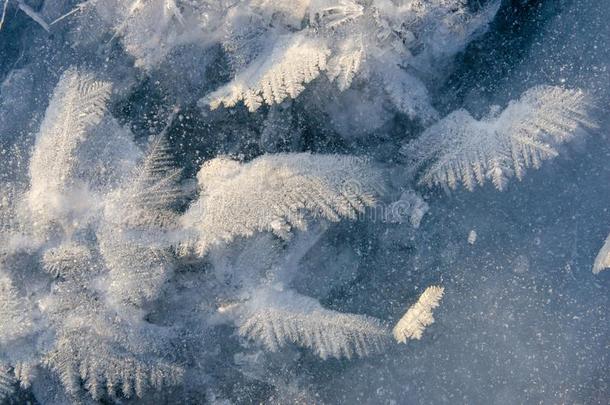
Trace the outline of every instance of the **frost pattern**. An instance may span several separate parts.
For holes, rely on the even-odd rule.
[[[610,234],[606,239],[604,244],[598,253],[595,260],[593,267],[593,274],[597,274],[606,269],[610,268]]]
[[[28,389],[31,385],[32,381],[36,376],[37,364],[33,362],[18,362],[13,368],[13,373],[21,388]]]
[[[108,197],[105,213],[105,223],[99,235],[100,241],[100,250],[110,271],[111,280],[110,293],[120,301],[141,305],[157,297],[163,285],[168,279],[174,267],[172,253],[169,246],[155,246],[150,243],[163,238],[163,233],[177,228],[178,215],[172,210],[181,198],[181,190],[177,181],[181,171],[174,168],[170,148],[163,133],[151,141],[147,155],[131,177]]]
[[[529,167],[538,168],[543,160],[550,159],[558,155],[556,146],[575,138],[580,128],[590,128],[596,125],[590,117],[592,106],[590,99],[583,91],[549,86],[537,86],[525,92],[519,101],[511,101],[504,111],[498,114],[495,110],[487,117],[477,121],[465,110],[455,111],[428,129],[417,139],[404,146],[402,152],[410,159],[412,171],[424,168],[418,182],[429,185],[445,185],[455,189],[460,181],[468,190],[473,190],[476,183],[483,185],[486,179],[490,179],[498,190],[504,190],[508,178],[514,175],[519,179],[523,177],[525,169]]]
[[[325,309],[314,299],[302,296],[290,291],[280,293],[270,294],[265,305],[260,305],[260,296],[256,305],[261,307],[249,312],[239,328],[239,335],[261,342],[269,351],[275,351],[288,344],[292,344],[310,349],[323,360],[330,357],[339,358],[351,358],[355,356],[364,357],[381,351],[388,343],[389,332],[381,322],[374,318],[361,315],[345,314]]]
[[[263,156],[245,164],[225,158],[217,158],[204,164],[197,176],[200,188],[200,197],[189,209],[181,219],[183,226],[196,235],[196,252],[202,256],[214,245],[229,242],[239,236],[250,236],[257,232],[270,231],[283,238],[288,238],[293,229],[305,230],[308,216],[317,216],[332,221],[337,221],[344,217],[353,218],[367,207],[375,204],[376,197],[383,188],[383,178],[366,160],[345,156],[335,155],[319,156],[303,153],[299,154],[279,154]]]
[[[31,317],[30,312],[27,306],[27,301],[21,297],[10,278],[6,275],[0,273],[0,345],[5,345],[19,338],[23,337],[30,332],[33,326],[33,320]]]
[[[43,231],[58,225],[66,230],[71,219],[71,210],[83,209],[81,199],[86,199],[87,189],[75,178],[76,160],[75,156],[78,146],[84,142],[91,127],[99,123],[104,115],[111,88],[109,83],[98,81],[90,74],[81,73],[74,69],[70,69],[63,74],[53,94],[38,135],[29,168],[31,185],[27,197],[28,204],[37,224]]]
[[[395,326],[393,330],[393,336],[398,343],[405,343],[410,338],[420,340],[426,327],[434,323],[434,318],[432,312],[434,308],[438,307],[444,292],[444,288],[436,286],[432,286],[427,288],[421,295],[416,303],[410,307],[408,311],[404,315]]]
[[[128,399],[134,395],[141,398],[149,388],[158,389],[164,387],[178,384],[182,377],[182,370],[170,364],[164,363],[153,363],[140,359],[134,355],[134,347],[121,347],[115,342],[109,342],[103,334],[83,335],[81,331],[73,333],[66,333],[60,337],[56,349],[48,354],[45,363],[59,375],[62,383],[70,395],[77,396],[81,390],[80,381],[84,381],[84,387],[93,399],[100,400],[105,393],[112,398],[120,393]]]
[[[332,81],[335,81],[339,90],[344,91],[350,87],[355,77],[359,72],[364,61],[365,55],[364,49],[361,41],[347,40],[341,46],[340,51],[329,60],[327,74],[328,78]]]
[[[5,364],[0,363],[0,401],[3,401],[7,399],[14,393],[15,389],[15,384],[16,382],[11,373],[10,367]]]
[[[43,265],[43,269],[48,273],[55,277],[60,277],[66,279],[78,277],[82,272],[86,272],[88,268],[92,266],[93,259],[92,254],[88,247],[73,242],[69,242],[48,250],[44,254],[42,258]]]
[[[115,401],[135,395],[139,397],[149,390],[179,384],[184,370],[171,359],[168,341],[171,331],[143,320],[149,308],[142,309],[154,299],[173,268],[170,244],[157,241],[178,218],[173,205],[181,190],[177,185],[178,171],[172,168],[168,145],[162,137],[155,138],[147,155],[131,176],[117,182],[117,172],[134,167],[130,160],[135,160],[133,141],[124,139],[114,146],[125,145],[126,150],[121,153],[99,154],[104,145],[98,137],[104,136],[106,141],[121,139],[114,134],[104,134],[105,130],[122,131],[114,121],[102,119],[110,92],[109,84],[95,81],[91,75],[70,68],[63,76],[56,88],[34,147],[29,169],[29,188],[25,196],[28,208],[23,216],[14,206],[18,193],[10,189],[11,201],[2,200],[2,238],[7,226],[26,235],[35,230],[43,240],[22,246],[13,242],[1,251],[0,296],[0,342],[3,362],[7,349],[9,363],[22,387],[27,388],[36,376],[37,366],[56,373],[71,401],[80,402],[86,392],[96,400],[111,398]],[[94,161],[101,156],[125,161],[104,161],[104,171],[83,170],[81,166],[86,159]],[[36,269],[26,283],[12,275],[23,266]],[[165,270],[160,281],[149,282],[157,265]],[[21,252],[25,262],[18,262],[16,252]]]
[[[411,173],[419,170],[425,183],[427,172],[437,170],[431,181],[452,186],[490,179],[503,188],[506,178],[557,154],[559,144],[593,126],[588,98],[577,90],[543,87],[532,89],[501,112],[496,108],[478,121],[461,109],[435,125],[439,109],[455,101],[442,95],[454,56],[486,29],[498,9],[500,1],[430,0],[89,0],[76,5],[74,1],[38,1],[36,11],[22,0],[3,3],[9,17],[22,11],[48,31],[9,28],[0,33],[17,40],[6,49],[20,51],[18,59],[8,62],[0,93],[0,323],[0,403],[20,386],[41,403],[138,403],[244,401],[229,385],[258,384],[254,399],[274,403],[317,402],[299,361],[303,348],[324,359],[373,355],[393,342],[386,323],[364,314],[343,313],[329,309],[372,302],[374,312],[382,312],[384,288],[372,296],[351,300],[365,282],[413,281],[429,268],[426,247],[435,253],[434,240],[421,238],[417,229],[429,208],[423,197],[415,193],[396,154],[396,142],[425,131],[409,153]],[[393,334],[399,342],[420,338],[443,294],[442,287],[430,287],[397,324]],[[43,97],[59,72],[76,59],[113,84],[97,81],[92,74],[72,68],[63,74],[52,96],[39,134],[34,137],[47,100]],[[453,207],[433,205],[430,217],[445,212],[450,225],[439,230],[460,238],[475,224],[453,215]],[[509,261],[517,274],[528,270],[530,255],[517,252]],[[345,155],[315,155],[301,151],[368,153],[371,161]],[[597,273],[608,265],[607,240],[592,269]],[[149,139],[173,105],[166,131]],[[383,222],[362,213],[378,202]],[[451,245],[439,260],[446,264],[457,257]],[[183,173],[174,166],[173,147],[187,170]],[[197,196],[195,179],[187,178],[201,161]],[[569,272],[580,247],[576,231]],[[380,172],[393,174],[384,200],[384,179]],[[335,226],[328,222],[358,218],[359,222]],[[427,237],[437,220],[431,217],[423,232]],[[397,263],[409,263],[404,276],[396,272]],[[203,97],[204,109],[196,110],[191,101]],[[253,113],[230,108],[242,103]],[[468,241],[476,244],[476,232],[471,231]],[[596,76],[605,73],[592,63]]]
[[[230,82],[202,99],[202,104],[215,109],[222,105],[232,107],[242,100],[250,111],[256,111],[262,104],[275,105],[288,98],[296,98],[323,70],[340,92],[350,88],[356,79],[367,87],[383,82],[389,99],[399,111],[408,115],[412,119],[422,119],[425,123],[437,118],[425,84],[431,77],[417,72],[433,72],[466,46],[471,40],[484,31],[498,10],[499,2],[492,1],[478,13],[470,13],[462,0],[423,2],[359,2],[351,0],[317,0],[292,2],[288,8],[282,1],[249,1],[250,8],[244,4],[234,5],[226,15],[225,26],[234,26],[239,33],[222,42],[231,60],[243,61]]]
[[[113,38],[119,38],[128,52],[134,56],[136,66],[146,69],[153,69],[166,59],[173,49],[181,45],[205,39],[203,31],[204,27],[200,25],[196,7],[184,1],[176,0],[100,0],[89,2],[90,6],[85,9],[85,13],[94,14],[96,21],[103,21],[109,25]]]
[[[249,66],[244,72],[239,74],[232,82],[210,94],[204,101],[213,109],[217,108],[221,105],[232,107],[242,100],[250,111],[255,111],[264,103],[271,105],[280,103],[289,97],[294,99],[305,89],[304,85],[315,79],[326,67],[326,62],[329,52],[325,45],[313,39],[295,35],[280,38],[269,53],[260,57]]]
[[[296,97],[325,70],[330,80],[336,82],[339,91],[345,90],[357,79],[366,86],[375,86],[398,68],[409,72],[399,84],[386,83],[389,100],[396,103],[397,110],[418,119],[417,113],[424,112],[423,120],[428,121],[435,113],[427,94],[426,83],[473,39],[484,31],[497,12],[500,2],[492,1],[473,14],[464,0],[416,1],[301,0],[288,2],[276,0],[250,0],[244,1],[210,0],[98,0],[85,2],[52,23],[77,13],[82,21],[75,31],[77,37],[88,36],[93,38],[90,42],[119,39],[126,51],[134,57],[136,66],[151,71],[161,66],[171,54],[193,46],[208,50],[219,44],[233,70],[230,81],[202,99],[202,105],[233,107],[242,100],[250,111],[256,111],[262,104],[275,105],[286,99]],[[89,27],[92,21],[105,23],[98,27]]]
[[[51,349],[43,354],[43,365],[56,373],[67,393],[74,399],[81,397],[84,388],[93,399],[100,399],[107,395],[112,398],[119,394],[128,398],[134,394],[139,397],[149,388],[158,389],[165,386],[178,384],[183,372],[181,368],[173,364],[161,354],[166,350],[163,336],[144,323],[136,321],[135,314],[124,307],[121,317],[110,307],[105,307],[97,292],[91,288],[93,276],[100,276],[100,266],[97,271],[60,282],[54,286],[54,294],[46,299],[43,306],[53,325],[58,327],[58,335]],[[121,320],[125,316],[129,321]]]

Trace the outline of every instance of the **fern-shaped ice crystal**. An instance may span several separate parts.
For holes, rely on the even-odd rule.
[[[55,89],[36,140],[30,163],[30,188],[27,198],[35,222],[42,230],[57,222],[65,222],[66,211],[79,203],[79,191],[75,185],[74,172],[77,161],[75,154],[77,148],[85,139],[90,128],[99,123],[104,115],[111,88],[109,83],[97,81],[92,75],[80,72],[75,69],[70,69],[64,73]]]
[[[111,333],[96,335],[81,331],[65,332],[59,338],[55,348],[45,356],[44,364],[57,373],[64,387],[69,394],[76,396],[81,390],[81,382],[92,398],[98,400],[106,394],[113,398],[119,393],[128,398],[134,395],[141,398],[149,388],[157,389],[178,384],[182,378],[183,370],[172,364],[155,359],[147,360],[141,356],[135,355],[129,347],[122,347],[118,344],[108,340],[106,335]]]
[[[172,256],[169,247],[163,240],[164,231],[173,230],[177,225],[177,216],[172,209],[181,196],[181,189],[177,181],[181,171],[174,168],[170,147],[164,135],[153,138],[146,157],[129,180],[108,198],[104,219],[104,225],[99,233],[100,250],[110,271],[110,293],[121,301],[126,301],[138,305],[154,299],[173,268]]]
[[[27,301],[21,296],[9,276],[0,272],[0,348],[14,340],[23,337],[29,333],[34,326],[30,311],[27,305]]]
[[[493,114],[477,121],[466,110],[457,110],[426,130],[418,139],[406,145],[402,151],[411,161],[411,169],[423,169],[419,182],[429,185],[446,185],[454,189],[460,181],[471,191],[477,183],[481,185],[490,178],[497,189],[503,190],[509,177],[514,175],[521,180],[527,167],[539,168],[541,161],[558,156],[556,146],[573,138],[580,128],[590,128],[596,125],[590,117],[592,106],[591,101],[583,91],[550,86],[539,86],[530,89],[517,101],[513,101],[498,115]]]
[[[197,175],[200,188],[200,196],[182,218],[183,225],[196,239],[195,245],[197,253],[203,255],[214,245],[230,242],[238,236],[250,236],[257,232],[270,231],[283,238],[288,238],[293,229],[306,229],[308,216],[316,216],[333,221],[339,221],[342,217],[353,218],[367,207],[375,204],[376,198],[383,188],[383,178],[366,160],[342,155],[314,155],[302,153],[266,155],[244,164],[222,157],[205,163]]]
[[[255,111],[263,104],[271,105],[280,103],[287,98],[295,98],[305,89],[304,85],[318,77],[321,71],[325,70],[327,58],[330,52],[323,42],[303,35],[286,35],[276,41],[269,51],[258,58],[232,81],[209,95],[204,99],[204,103],[209,104],[213,110],[221,106],[232,107],[242,100],[250,111]]]
[[[351,358],[355,356],[362,357],[379,352],[387,345],[389,334],[387,328],[377,319],[362,315],[347,314],[325,309],[314,299],[300,295],[292,291],[288,291],[269,295],[274,298],[264,306],[257,302],[254,310],[247,314],[246,318],[240,326],[239,334],[262,343],[267,350],[276,351],[280,348],[287,345],[295,345],[310,349],[322,359],[333,358]]]
[[[161,227],[169,226],[175,220],[173,212],[174,205],[181,199],[182,191],[178,183],[181,171],[174,166],[174,160],[171,149],[165,134],[160,134],[151,140],[145,158],[123,185],[110,196],[109,203],[113,211],[120,212],[118,218],[123,225],[133,227],[148,227],[152,226]]]
[[[396,341],[400,343],[405,343],[409,339],[421,339],[425,328],[434,322],[434,318],[432,312],[434,308],[438,307],[444,292],[444,288],[436,286],[430,286],[421,295],[416,303],[409,308],[409,309],[394,327],[393,334]]]

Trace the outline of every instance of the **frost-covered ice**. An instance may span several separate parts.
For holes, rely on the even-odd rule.
[[[193,403],[420,404],[607,403],[610,393],[608,340],[610,197],[610,69],[610,2],[593,0],[295,0],[95,0],[0,0],[0,403]]]

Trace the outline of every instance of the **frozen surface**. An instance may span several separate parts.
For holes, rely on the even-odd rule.
[[[9,1],[0,36],[0,330],[0,402],[13,403],[235,403],[422,404],[607,403],[610,396],[609,319],[610,271],[591,272],[610,230],[610,2],[594,0],[528,0],[492,2],[301,0],[288,9],[282,1],[252,0],[240,8],[229,1],[93,1],[45,30],[37,19],[49,23],[79,5],[71,0]],[[536,85],[579,90],[593,101],[582,112],[593,125],[582,125],[580,112],[564,141],[552,145],[558,156],[508,179],[501,192],[489,181],[470,192],[464,187],[428,187],[420,182],[421,167],[411,167],[408,145],[440,119],[463,107],[474,120],[487,122]],[[390,330],[429,286],[443,286],[444,295],[420,339],[396,344]],[[66,82],[111,85],[112,92],[92,102],[94,92]],[[66,103],[69,91],[82,92],[79,104]],[[457,18],[448,3],[468,4]],[[423,3],[437,6],[427,15]],[[83,121],[71,119],[71,107]],[[435,153],[424,164],[433,168]]]

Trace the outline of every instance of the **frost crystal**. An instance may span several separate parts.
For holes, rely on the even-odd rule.
[[[595,260],[593,268],[593,274],[597,274],[606,269],[610,268],[610,236],[608,236],[603,246],[598,253]]]
[[[405,145],[402,151],[411,161],[412,170],[424,168],[418,182],[430,185],[445,185],[455,189],[460,181],[467,189],[472,190],[477,183],[481,185],[489,178],[498,190],[503,190],[509,177],[515,175],[519,180],[523,177],[525,169],[529,167],[539,168],[543,160],[550,159],[558,155],[557,146],[574,138],[580,128],[591,128],[597,126],[590,116],[592,105],[590,99],[583,91],[540,85],[525,92],[520,100],[511,102],[501,114],[494,114],[477,121],[465,110],[455,111],[426,130],[418,139]]]
[[[420,340],[426,327],[434,323],[434,318],[432,312],[433,309],[439,306],[442,297],[444,293],[444,288],[436,286],[431,286],[426,289],[419,298],[417,302],[412,306],[408,310],[395,326],[393,330],[393,335],[396,341],[400,343],[405,343],[410,338]]]
[[[198,175],[201,196],[181,218],[183,226],[194,233],[197,239],[195,243],[197,253],[203,255],[211,246],[230,242],[238,236],[250,236],[257,232],[271,232],[283,238],[288,238],[293,229],[306,230],[308,217],[316,216],[332,221],[337,221],[344,217],[354,218],[368,206],[374,205],[384,182],[383,177],[365,160],[346,156],[334,155],[318,156],[305,153],[266,155],[246,164],[225,158],[217,158],[204,164]]]

